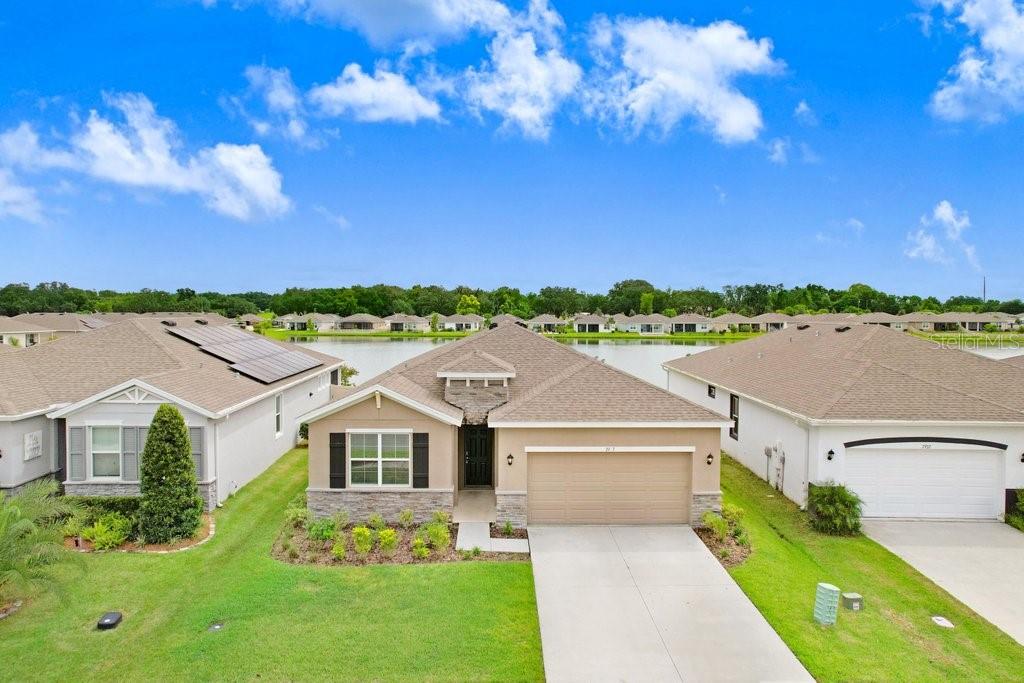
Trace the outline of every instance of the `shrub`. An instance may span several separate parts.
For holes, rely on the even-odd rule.
[[[299,508],[290,507],[285,509],[285,516],[286,520],[291,526],[296,528],[306,526],[309,520],[309,512],[305,507]]]
[[[199,527],[204,503],[199,495],[188,429],[180,412],[173,405],[163,404],[158,408],[151,424],[145,446],[140,459],[140,488],[142,501],[140,507],[140,526],[143,535],[148,542],[163,543],[193,536]]]
[[[333,540],[336,533],[336,529],[334,520],[330,518],[324,518],[307,523],[306,527],[307,535],[312,541],[325,542]]]
[[[372,549],[373,543],[373,535],[370,529],[365,526],[359,526],[352,529],[353,546],[356,552],[362,557],[366,557]]]
[[[1016,489],[1016,506],[1017,510],[1020,515],[1024,516],[1024,489]]]
[[[369,527],[378,532],[386,527],[386,523],[383,517],[378,513],[374,513],[369,516],[367,523]]]
[[[514,527],[510,520],[506,520],[503,525],[502,528],[503,533],[507,536],[511,536],[514,532]]]
[[[742,521],[744,514],[743,509],[733,503],[724,502],[722,505],[722,509],[721,516],[734,528],[738,528]]]
[[[429,540],[430,546],[437,550],[443,552],[449,548],[451,541],[451,535],[447,524],[443,524],[435,522],[427,525],[427,535]]]
[[[92,525],[82,529],[82,537],[94,545],[95,550],[107,550],[119,547],[127,541],[132,529],[132,522],[126,517],[115,511],[104,515],[95,521]]]
[[[715,537],[720,543],[724,542],[729,535],[729,525],[725,518],[718,514],[712,511],[706,511],[702,516],[701,520],[704,526],[711,530]]]
[[[431,521],[434,523],[446,525],[450,523],[451,519],[451,515],[447,511],[438,509],[434,512],[431,517]]]
[[[814,485],[809,487],[807,508],[811,527],[819,532],[831,535],[854,535],[860,531],[862,502],[858,496],[844,486],[828,482],[822,485]]]
[[[334,558],[340,561],[345,559],[347,551],[347,537],[343,532],[337,534],[331,549],[331,552]]]
[[[415,517],[412,509],[403,509],[398,516],[398,523],[405,529],[409,529],[413,526]]]
[[[0,603],[27,594],[40,585],[49,581],[49,566],[74,556],[63,548],[60,519],[74,515],[80,509],[74,502],[56,495],[58,484],[52,480],[31,483],[12,496],[0,491]]]
[[[397,550],[398,540],[398,534],[394,529],[388,528],[384,528],[378,532],[378,540],[381,553],[386,557],[390,557],[394,555]]]
[[[299,438],[302,440],[308,440],[308,423],[302,422],[299,427]]]
[[[340,510],[333,515],[332,518],[336,531],[340,533],[346,528],[347,528],[350,522],[350,517],[348,511],[344,510]]]
[[[430,554],[430,551],[426,543],[423,539],[417,537],[413,539],[411,546],[411,552],[414,558],[421,560],[428,558]]]

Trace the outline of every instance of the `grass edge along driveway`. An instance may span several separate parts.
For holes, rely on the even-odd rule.
[[[730,574],[814,677],[823,681],[929,681],[970,680],[1003,681],[1020,680],[1024,673],[1024,649],[1007,636],[886,549],[864,536],[845,538],[822,536],[809,528],[804,512],[733,459],[722,457],[722,486],[725,500],[743,507],[754,551],[745,563],[731,569]],[[841,608],[835,627],[819,627],[812,619],[815,585],[821,580],[864,595],[865,610],[857,614]],[[932,624],[932,615],[943,615],[956,625],[951,631]]]
[[[270,558],[269,546],[282,525],[283,506],[306,485],[306,450],[291,451],[216,512],[217,534],[206,545],[172,556],[111,553],[85,556],[80,564],[59,569],[60,590],[27,602],[20,612],[0,622],[0,678],[7,680],[251,680],[304,680],[328,678],[338,680],[538,680],[544,678],[531,566],[527,563],[458,562],[449,564],[363,567],[290,566]],[[98,632],[93,627],[100,614],[109,609],[124,611],[125,621],[114,631]],[[221,632],[206,631],[210,623],[223,619],[225,626]]]

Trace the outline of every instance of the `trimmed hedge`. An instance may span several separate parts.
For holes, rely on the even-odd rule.
[[[137,497],[111,496],[65,496],[69,501],[78,506],[81,511],[78,515],[82,524],[91,525],[100,518],[115,513],[124,517],[131,521],[130,537],[135,538],[140,534],[139,514],[141,499]]]
[[[807,509],[810,525],[816,531],[831,535],[855,535],[861,531],[862,500],[856,494],[845,487],[830,481],[823,484],[810,485],[808,489],[808,502]]]

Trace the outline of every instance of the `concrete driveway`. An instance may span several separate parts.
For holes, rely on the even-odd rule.
[[[862,525],[866,534],[899,556],[952,595],[1020,643],[1024,645],[1024,534],[1002,523],[991,522],[911,521],[866,520]]]
[[[633,527],[542,526],[529,529],[546,678],[552,681],[811,681],[808,673],[689,527]]]

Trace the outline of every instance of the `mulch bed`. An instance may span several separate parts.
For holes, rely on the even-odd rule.
[[[528,539],[528,533],[526,528],[513,528],[511,534],[507,534],[504,532],[503,525],[491,521],[490,526],[490,538],[511,539]]]
[[[751,548],[740,544],[731,535],[726,537],[724,542],[719,541],[711,530],[707,528],[696,528],[696,533],[724,567],[729,568],[743,563],[751,552]]]
[[[180,539],[172,543],[156,544],[145,544],[138,541],[129,541],[115,549],[110,551],[129,552],[145,552],[158,553],[169,552],[186,549],[202,543],[212,535],[213,531],[212,519],[210,515],[203,513],[199,529],[192,538]],[[64,542],[65,547],[82,552],[103,552],[94,550],[91,543],[85,540],[72,537],[66,537]]]

